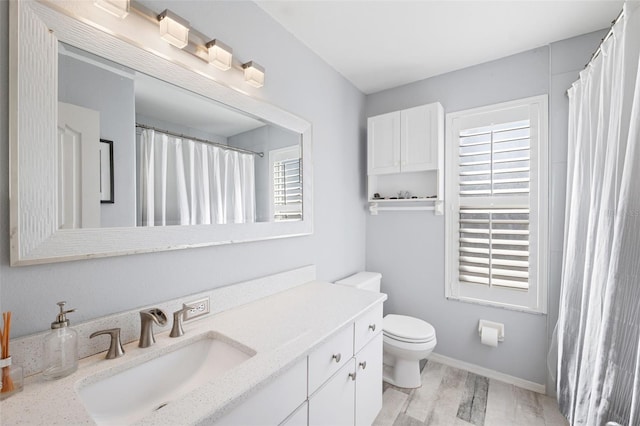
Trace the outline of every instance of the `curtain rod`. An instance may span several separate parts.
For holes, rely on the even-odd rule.
[[[226,149],[259,156],[260,157],[264,157],[264,153],[249,150],[235,147],[204,139],[199,138],[177,133],[172,132],[167,130],[161,129],[151,126],[145,125],[140,123],[136,123],[136,127],[146,129],[152,130],[168,135],[183,138],[217,146]]]
[[[613,28],[618,21],[624,16],[624,9],[622,9],[619,13],[617,17],[611,22],[611,26],[609,30],[605,36],[601,41],[596,50],[591,56],[587,64],[586,63],[584,68],[588,67],[595,58],[601,53],[602,47],[605,41],[609,39],[609,38],[613,33]]]

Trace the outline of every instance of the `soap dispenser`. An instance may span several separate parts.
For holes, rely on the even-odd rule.
[[[76,309],[64,310],[65,301],[57,303],[60,309],[55,321],[51,323],[51,327],[52,331],[45,337],[43,352],[43,377],[48,380],[58,379],[66,376],[76,371],[78,366],[78,333],[69,326],[69,322],[65,315],[74,311]]]

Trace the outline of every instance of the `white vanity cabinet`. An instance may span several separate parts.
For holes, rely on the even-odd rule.
[[[303,411],[306,425],[307,372],[307,358],[305,357],[272,382],[252,395],[246,400],[241,403],[229,413],[215,422],[216,426],[276,425],[286,422],[290,426],[298,426]]]
[[[371,425],[382,406],[382,303],[379,303],[333,334],[301,360],[272,382],[263,387],[224,416],[215,422],[215,426],[226,425],[237,425],[336,426]]]
[[[367,153],[368,165],[368,197],[370,202],[383,203],[441,201],[443,193],[444,153],[444,111],[441,103],[434,103],[379,115],[368,118],[368,149]]]
[[[339,368],[335,374],[329,378],[317,388],[312,387],[312,378],[320,376],[318,371],[313,370],[323,363],[312,362],[312,359],[326,359],[331,352],[330,348],[332,343],[335,351],[344,346],[337,346],[345,343],[338,338],[339,333],[321,347],[309,355],[309,425],[371,425],[381,408],[382,404],[382,304],[379,304],[355,320],[353,325],[348,329],[352,332],[350,342],[351,346],[347,362]],[[315,378],[313,384],[318,385]]]

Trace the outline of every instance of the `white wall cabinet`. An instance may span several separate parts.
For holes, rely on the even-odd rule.
[[[443,195],[444,153],[444,111],[440,103],[434,103],[371,117],[368,120],[368,149],[367,153],[368,187],[368,197],[370,202],[381,203],[415,203],[420,202],[441,203]]]
[[[368,119],[368,175],[433,170],[438,169],[438,146],[439,116],[443,117],[442,106],[438,103],[434,103],[372,117]]]
[[[274,381],[261,389],[214,424],[219,425],[241,425],[324,426],[329,425],[336,426],[371,425],[382,406],[382,358],[383,354],[382,327],[382,302],[356,318],[352,323],[338,331]]]

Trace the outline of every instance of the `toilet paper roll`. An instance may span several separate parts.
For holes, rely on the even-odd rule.
[[[492,327],[488,327],[484,326],[481,331],[481,343],[488,346],[494,347],[498,347],[498,329]]]

